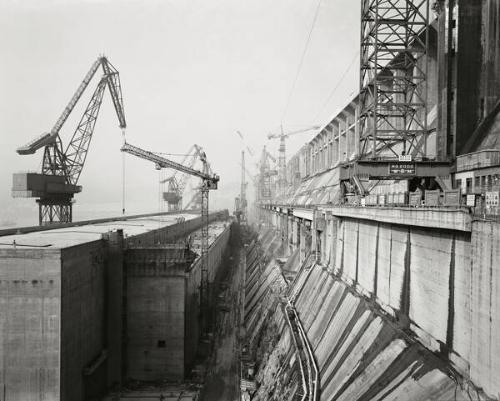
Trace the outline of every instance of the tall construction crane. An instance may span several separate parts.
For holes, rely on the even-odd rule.
[[[187,184],[188,180],[191,175],[186,173],[180,172],[179,170],[175,170],[175,172],[169,177],[161,181],[160,184],[164,184],[167,183],[167,191],[163,193],[163,200],[168,203],[168,211],[176,211],[181,210],[182,206],[183,194]],[[204,153],[202,148],[199,145],[193,144],[180,164],[191,168],[192,170],[197,160],[201,158]]]
[[[280,194],[284,194],[286,187],[286,150],[285,139],[292,135],[304,133],[308,132],[312,130],[316,130],[321,128],[321,126],[315,125],[297,130],[285,132],[284,133],[283,126],[280,127],[280,133],[268,133],[268,139],[274,139],[279,138],[280,140],[279,152],[278,165],[278,189]]]
[[[219,176],[212,173],[204,152],[202,151],[200,155],[200,159],[203,164],[203,171],[199,171],[167,159],[152,152],[147,151],[124,142],[121,151],[155,163],[157,169],[170,168],[189,175],[201,178],[202,182],[200,191],[202,200],[201,205],[202,228],[201,229],[201,271],[200,294],[200,307],[202,311],[202,316],[205,320],[207,317],[208,297],[208,257],[207,259],[208,247],[209,201],[209,191],[218,189]],[[205,330],[206,328],[206,320],[205,322]]]
[[[24,146],[17,149],[17,153],[21,155],[33,154],[43,146],[44,150],[41,173],[19,173],[13,175],[13,197],[38,197],[37,202],[39,206],[39,225],[72,222],[72,207],[74,194],[81,192],[82,187],[77,184],[85,162],[105,90],[107,86],[119,121],[119,127],[124,130],[126,125],[119,73],[104,56],[100,56],[93,64],[61,115],[49,133],[43,134]],[[103,74],[81,118],[73,135],[65,149],[59,134],[61,129],[92,79],[101,66]]]
[[[241,132],[242,131],[237,130],[236,132],[242,141],[246,148],[248,152],[251,156],[254,156],[254,152],[253,152],[252,148],[251,148],[247,145],[243,135]]]
[[[240,195],[236,198],[235,203],[235,213],[238,219],[238,222],[245,224],[247,221],[247,204],[246,189],[247,185],[246,178],[245,155],[245,151],[241,151],[241,182]]]
[[[272,170],[270,166],[269,160],[276,162],[276,159],[267,151],[266,146],[264,146],[262,152],[260,160],[258,164],[259,171],[258,182],[258,186],[256,200],[257,198],[257,203],[265,203],[270,200],[273,194],[271,188],[271,177],[276,175],[279,173],[275,170]]]

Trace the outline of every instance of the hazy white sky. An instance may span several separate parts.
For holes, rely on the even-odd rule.
[[[35,200],[19,201],[10,199],[12,172],[39,169],[42,153],[21,157],[14,152],[16,148],[51,128],[92,63],[103,52],[120,72],[128,127],[127,140],[131,143],[153,151],[183,153],[195,142],[204,148],[214,169],[221,177],[221,189],[212,195],[212,205],[231,208],[239,187],[240,168],[238,164],[242,143],[234,131],[239,130],[245,135],[247,143],[258,154],[265,143],[272,152],[277,151],[278,141],[268,142],[266,133],[279,125],[317,5],[317,0],[180,0],[176,1],[156,0],[26,0],[22,1],[0,0],[0,136],[1,140],[0,201],[4,213],[17,205],[27,205],[35,211]],[[323,123],[347,102],[350,94],[357,89],[358,72],[356,62],[328,105],[320,112],[329,94],[359,50],[359,2],[354,0],[322,0],[317,20],[297,85],[284,121],[285,126]],[[79,182],[85,189],[76,197],[75,216],[79,208],[99,208],[102,204],[121,205],[121,132],[108,93],[106,93],[85,167]],[[126,162],[127,203],[144,205],[152,211],[157,210],[158,174],[150,163],[128,156]],[[95,77],[74,113],[61,132],[63,142],[68,140],[97,81]],[[289,156],[312,135],[296,135],[287,142]],[[248,169],[255,171],[256,157]]]

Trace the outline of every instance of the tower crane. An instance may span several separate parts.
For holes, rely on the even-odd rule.
[[[169,211],[176,211],[181,210],[182,204],[183,194],[190,176],[189,174],[175,170],[171,176],[159,182],[162,184],[167,183],[167,192],[163,192],[163,200],[167,202]],[[200,160],[203,150],[199,145],[193,144],[182,161],[181,164],[192,169],[199,158]]]
[[[280,194],[284,194],[286,186],[286,150],[285,139],[292,135],[304,133],[321,128],[321,126],[315,125],[297,130],[284,132],[282,125],[279,133],[268,133],[268,139],[274,139],[279,138],[280,140],[279,152],[278,165],[278,187]]]
[[[257,203],[261,203],[267,201],[272,197],[271,184],[271,177],[277,175],[277,170],[271,170],[269,160],[276,162],[276,159],[267,151],[266,146],[264,146],[262,152],[260,160],[258,164],[259,169],[258,184],[257,195],[256,197],[258,201]]]
[[[155,163],[157,169],[167,168],[171,168],[182,173],[201,178],[202,182],[201,187],[201,215],[202,219],[201,238],[201,271],[200,294],[200,307],[202,311],[202,317],[206,319],[207,317],[208,297],[208,257],[207,259],[208,247],[209,201],[209,191],[218,189],[219,176],[211,172],[211,169],[203,150],[200,154],[200,159],[203,164],[203,171],[199,171],[176,162],[167,159],[154,153],[129,144],[125,142],[121,149],[121,151]]]
[[[240,195],[236,198],[235,203],[235,215],[237,216],[238,222],[245,224],[247,221],[247,204],[248,206],[246,195],[246,189],[247,185],[246,178],[245,155],[245,151],[241,151],[241,163],[240,161],[241,168],[241,182]]]
[[[17,153],[21,155],[34,154],[39,148],[44,148],[44,152],[41,173],[22,173],[14,174],[12,197],[38,197],[37,202],[39,206],[39,225],[72,222],[72,207],[74,194],[81,192],[82,187],[77,184],[85,162],[105,90],[107,86],[119,121],[119,127],[124,131],[126,125],[119,73],[105,56],[100,56],[93,64],[53,127],[50,132],[43,134],[27,144],[17,149]],[[80,120],[65,150],[59,133],[61,129],[92,79],[101,66],[103,74]]]

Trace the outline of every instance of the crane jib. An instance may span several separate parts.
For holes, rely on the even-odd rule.
[[[219,178],[217,175],[211,175],[185,166],[181,164],[167,159],[152,152],[144,150],[135,146],[125,143],[120,150],[123,152],[125,152],[146,160],[153,162],[162,168],[171,168],[191,175],[196,176],[204,180],[207,184],[207,189],[216,189]]]

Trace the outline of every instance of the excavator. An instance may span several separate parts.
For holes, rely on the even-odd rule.
[[[108,87],[123,136],[126,125],[120,80],[118,72],[105,56],[100,56],[93,64],[53,127],[50,132],[44,133],[27,144],[17,149],[17,153],[21,155],[30,155],[43,148],[43,157],[41,173],[17,173],[13,175],[12,197],[35,197],[39,207],[39,225],[46,225],[60,223],[68,223],[72,221],[72,208],[74,195],[82,191],[82,187],[77,184],[84,165],[105,91]],[[101,67],[103,73],[81,118],[68,144],[64,147],[60,135],[60,131],[94,76]]]

